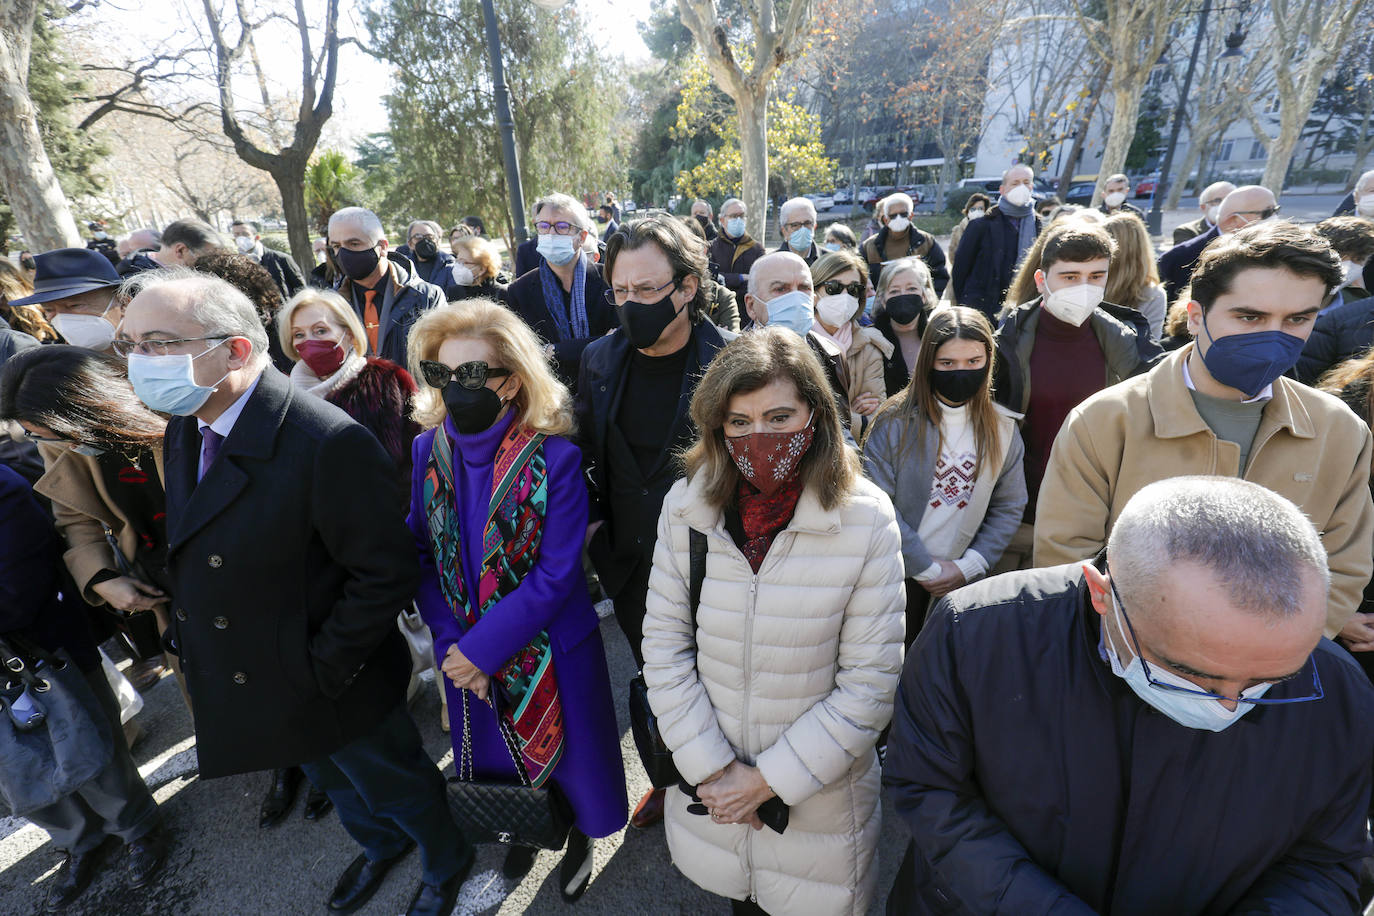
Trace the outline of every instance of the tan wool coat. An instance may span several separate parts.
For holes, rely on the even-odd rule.
[[[1037,504],[1033,565],[1043,568],[1093,557],[1105,544],[1111,527],[1130,497],[1147,484],[1173,476],[1200,475],[1242,476],[1293,501],[1317,527],[1328,554],[1331,577],[1326,634],[1334,637],[1360,605],[1364,587],[1374,570],[1374,507],[1370,494],[1371,430],[1336,397],[1283,377],[1274,382],[1244,471],[1239,467],[1239,445],[1216,437],[1197,410],[1183,378],[1183,363],[1194,350],[1190,343],[1148,372],[1096,393],[1072,411],[1055,439]]]
[[[713,893],[737,899],[754,898],[767,912],[792,916],[864,916],[874,898],[880,817],[880,772],[874,744],[888,720],[903,659],[904,595],[900,537],[889,498],[862,478],[842,505],[826,511],[809,489],[803,492],[790,523],[777,535],[757,575],[725,529],[722,510],[707,505],[694,481],[678,480],[664,502],[648,595],[643,644],[649,699],[682,777],[694,786],[736,759],[757,766],[769,786],[791,809],[785,833],[721,824],[687,812],[688,797],[674,787],[667,791],[666,830],[673,862],[688,878]],[[688,607],[689,529],[705,532],[710,544],[694,633]]]

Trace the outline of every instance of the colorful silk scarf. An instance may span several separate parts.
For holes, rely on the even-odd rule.
[[[442,593],[464,633],[514,589],[537,563],[547,502],[547,473],[543,448],[544,436],[513,424],[496,451],[486,525],[482,534],[481,568],[475,604],[462,573],[462,535],[453,468],[452,446],[442,427],[436,431],[424,479],[424,495],[430,538]],[[563,751],[563,719],[548,632],[543,630],[493,676],[494,685],[509,698],[509,708],[500,712],[512,725],[532,785],[539,788],[551,774]]]

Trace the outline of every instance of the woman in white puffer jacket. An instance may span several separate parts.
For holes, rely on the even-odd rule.
[[[696,884],[731,899],[734,913],[863,915],[873,900],[880,821],[877,737],[889,720],[902,661],[904,594],[900,536],[888,497],[860,475],[858,458],[847,446],[823,369],[802,338],[789,330],[765,328],[742,335],[719,352],[699,384],[690,409],[700,437],[687,454],[687,477],[673,487],[663,505],[647,604],[642,650],[650,703],[685,784],[695,786],[700,805],[680,789],[670,789],[666,801],[667,836],[674,864]],[[690,530],[705,534],[708,553],[694,628],[689,605]]]

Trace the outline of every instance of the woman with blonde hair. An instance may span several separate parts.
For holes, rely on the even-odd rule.
[[[7,258],[0,258],[0,318],[14,330],[28,334],[43,343],[58,341],[58,334],[46,319],[40,305],[10,305],[10,301],[27,297],[34,292],[30,273],[22,270]]]
[[[1167,297],[1161,284],[1156,264],[1156,256],[1146,228],[1138,216],[1129,212],[1120,212],[1107,217],[1103,227],[1117,242],[1117,251],[1113,257],[1104,296],[1107,302],[1136,309],[1143,315],[1148,323],[1152,340],[1160,340],[1165,322],[1167,307]]]
[[[997,351],[991,326],[980,311],[956,305],[931,315],[908,387],[889,401],[874,420],[864,444],[864,466],[871,479],[894,501],[906,571],[906,641],[909,647],[922,626],[928,606],[939,597],[984,575],[1001,557],[1020,523],[1028,499],[1023,468],[1024,447],[1016,423],[1016,415],[992,400],[990,386]]]
[[[838,346],[848,371],[850,399],[850,427],[857,439],[867,417],[876,411],[887,395],[884,378],[884,367],[894,351],[892,343],[874,328],[862,325],[859,319],[864,313],[867,300],[868,269],[865,261],[858,253],[845,250],[825,254],[811,266],[815,312],[812,331]]]
[[[909,382],[929,315],[937,306],[939,299],[935,291],[929,268],[921,258],[909,257],[892,262],[884,270],[877,285],[873,315],[873,327],[892,344],[892,351],[883,363],[885,395],[891,396],[904,389]]]
[[[560,891],[568,902],[581,898],[591,879],[593,839],[620,831],[628,817],[625,781],[606,659],[581,560],[588,516],[588,497],[581,471],[581,452],[566,438],[574,427],[568,390],[553,376],[539,340],[518,316],[490,300],[476,299],[427,312],[415,325],[407,342],[410,367],[426,384],[416,399],[414,416],[425,429],[414,441],[410,523],[420,557],[423,578],[416,604],[433,634],[435,657],[444,673],[458,778],[555,787],[569,802],[575,819],[560,870]],[[508,878],[523,875],[533,864],[534,850],[512,846],[503,867]]]
[[[494,242],[472,233],[471,228],[464,226],[470,234],[450,236],[450,246],[455,260],[449,272],[443,276],[441,285],[449,302],[480,298],[502,301],[507,284],[500,282],[501,261],[499,250]]]
[[[720,350],[698,385],[690,410],[699,435],[685,455],[687,477],[673,485],[660,516],[642,645],[649,699],[682,781],[664,800],[667,837],[673,863],[695,884],[730,899],[734,913],[866,914],[873,900],[880,826],[878,736],[889,720],[902,656],[902,542],[889,499],[860,473],[858,457],[844,443],[840,417],[820,362],[802,338],[785,328],[765,327],[740,336]]]

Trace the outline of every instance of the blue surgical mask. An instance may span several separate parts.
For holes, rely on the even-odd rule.
[[[537,252],[551,264],[557,266],[564,266],[572,262],[577,253],[573,237],[550,234],[539,234],[537,242]]]
[[[1101,645],[1114,674],[1124,680],[1140,699],[1177,723],[1188,728],[1220,732],[1236,722],[1253,708],[1253,703],[1237,702],[1235,710],[1229,710],[1215,699],[1163,690],[1151,685],[1139,657],[1134,657],[1125,667],[1106,635],[1106,625]],[[1156,665],[1151,665],[1151,672],[1155,680],[1191,691],[1202,690],[1199,686]],[[1272,685],[1268,683],[1262,683],[1241,692],[1240,697],[1244,699],[1257,699],[1265,694]],[[1118,632],[1125,633],[1125,626],[1118,606],[1113,598],[1113,612],[1117,622]]]
[[[1224,385],[1236,389],[1253,398],[1295,365],[1304,347],[1305,341],[1301,338],[1279,331],[1266,331],[1228,335],[1221,338],[1211,337],[1204,311],[1203,324],[1210,345],[1202,357],[1204,365],[1215,380]]]
[[[735,217],[727,220],[725,224],[725,231],[727,236],[737,239],[742,238],[746,230],[746,223],[744,217]]]
[[[225,342],[221,341],[193,357],[188,354],[170,354],[163,356],[147,356],[132,352],[128,358],[128,377],[137,396],[153,411],[180,416],[190,416],[201,407],[228,373],[212,386],[201,386],[195,382],[193,362]]]
[[[809,250],[814,238],[814,230],[807,227],[801,227],[792,232],[788,238],[788,244],[792,251],[797,252],[804,252]]]
[[[765,303],[768,311],[767,326],[785,327],[804,337],[811,329],[814,323],[814,301],[812,293],[802,290],[795,290],[779,296]]]

